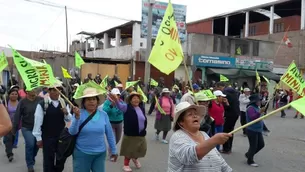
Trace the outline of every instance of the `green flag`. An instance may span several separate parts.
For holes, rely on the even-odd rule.
[[[305,116],[305,105],[304,107],[305,103],[305,97],[301,98],[290,103],[290,105],[298,111]]]
[[[81,67],[81,65],[85,64],[84,60],[83,59],[79,54],[78,52],[75,52],[75,66],[80,69]]]
[[[20,75],[26,86],[27,90],[32,90],[38,87],[45,86],[49,86],[53,85],[56,81],[51,66],[48,64],[29,59],[23,56],[18,52],[15,49],[11,48],[12,49],[13,59],[17,69]]]
[[[1,72],[8,66],[8,62],[6,57],[3,51],[2,54],[0,56],[0,72]]]
[[[143,102],[145,103],[149,100],[148,99],[140,87],[139,85],[137,88],[137,93],[138,91],[139,95],[140,93],[143,98]]]
[[[158,110],[161,114],[166,115],[165,111],[164,111],[160,105],[158,100],[156,96],[155,95],[155,99],[156,105]]]
[[[116,81],[114,81],[115,85],[116,88],[119,83]]]
[[[126,82],[126,86],[125,89],[129,89],[128,88],[133,86],[137,84],[139,81],[138,79],[138,81],[134,81]]]
[[[151,77],[150,81],[150,85],[153,86],[157,87],[158,86],[158,82],[157,82],[153,79]]]
[[[95,88],[97,91],[98,95],[101,95],[106,93],[107,92],[106,89],[103,88],[99,85],[93,81],[89,81],[88,83],[83,84],[78,87],[77,88],[77,89],[73,97],[74,99],[78,99],[82,98],[84,91],[87,88]]]
[[[225,76],[220,74],[220,81],[222,82],[226,82],[230,80]]]
[[[103,79],[100,85],[102,88],[106,88],[108,85],[108,75],[106,75]]]

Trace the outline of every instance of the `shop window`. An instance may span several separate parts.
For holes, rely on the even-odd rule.
[[[253,41],[253,56],[259,56],[259,41]]]
[[[284,23],[275,23],[274,26],[274,33],[283,32],[284,32],[285,28],[284,30]]]
[[[236,44],[235,42],[235,55],[249,55],[249,42],[244,40],[235,40]]]
[[[250,26],[249,29],[249,36],[255,36],[256,34],[256,26],[254,25],[252,26]]]

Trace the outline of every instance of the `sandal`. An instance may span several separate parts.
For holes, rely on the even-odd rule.
[[[141,168],[141,165],[139,161],[137,160],[139,159],[132,159],[132,160],[135,165],[137,169],[138,167],[138,169]]]
[[[132,168],[131,170],[130,166],[123,166],[123,171],[126,172],[132,172]]]

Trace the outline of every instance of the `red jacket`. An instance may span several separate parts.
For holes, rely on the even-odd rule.
[[[209,115],[213,118],[214,118],[215,122],[215,125],[224,125],[224,114],[225,110],[223,105],[222,103],[218,104],[214,101],[213,102],[212,100],[211,105],[208,111]]]

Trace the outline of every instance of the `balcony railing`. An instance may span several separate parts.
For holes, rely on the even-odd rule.
[[[116,60],[129,60],[135,57],[135,53],[133,50],[131,45],[128,45],[124,46],[116,47],[105,49],[100,49],[95,51],[90,51],[87,53],[87,57],[90,58],[106,58]]]

